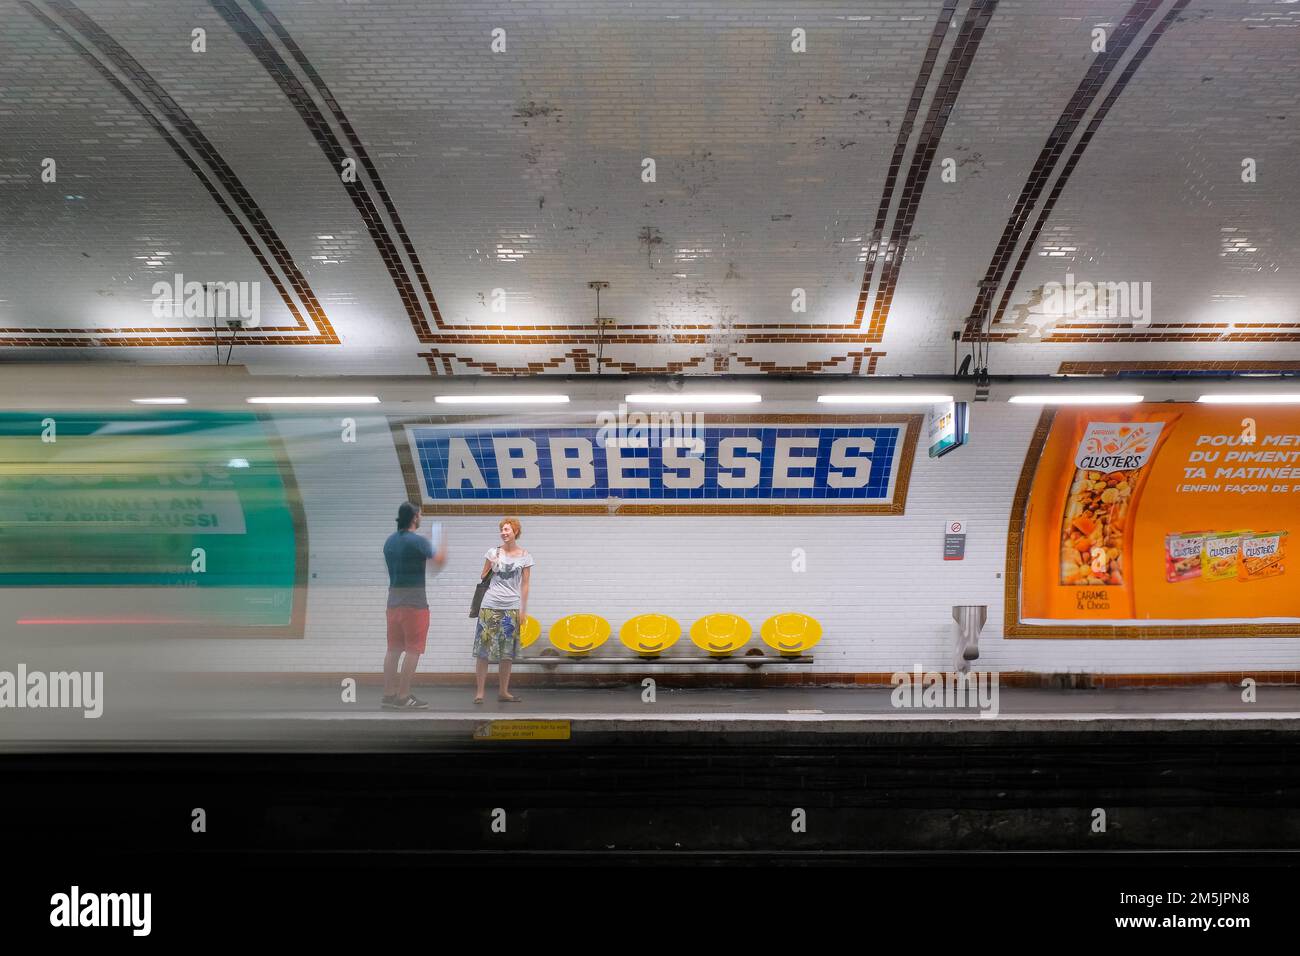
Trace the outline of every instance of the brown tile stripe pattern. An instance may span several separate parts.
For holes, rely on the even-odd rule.
[[[838,515],[901,515],[905,513],[908,490],[924,415],[917,414],[885,415],[864,414],[851,416],[814,414],[709,415],[709,424],[768,425],[802,425],[906,423],[906,433],[898,454],[894,493],[888,504],[824,503],[806,505],[753,503],[737,504],[638,504],[635,499],[618,499],[613,507],[605,502],[564,504],[510,503],[510,511],[515,514],[578,515],[604,514],[616,516],[745,515],[791,516]],[[405,431],[407,425],[440,425],[473,423],[483,416],[450,416],[388,417],[390,431],[409,501],[421,503],[422,513],[433,516],[488,514],[500,514],[501,503],[438,503],[437,507],[423,503],[420,480]],[[545,427],[547,422],[538,421],[536,427]]]
[[[632,362],[617,361],[603,356],[599,363],[601,367],[609,368],[623,374],[679,374],[687,370],[701,365],[710,357],[704,354],[695,358],[678,362],[670,362],[663,366],[639,366]]]
[[[732,336],[722,336],[715,327],[706,332],[670,336],[660,330],[653,333],[629,334],[615,342],[608,333],[601,335],[589,325],[580,333],[567,335],[551,334],[519,335],[493,334],[489,335],[467,334],[463,326],[439,336],[439,344],[466,344],[511,345],[579,344],[596,345],[603,341],[604,345],[619,344],[636,345],[693,344],[714,345],[725,339],[726,344],[776,344],[788,341],[785,337],[769,334],[739,334]],[[811,344],[861,345],[862,335],[848,333],[807,333],[800,341]]]
[[[874,353],[867,349],[842,355],[836,355],[824,360],[814,360],[801,365],[782,366],[770,361],[761,361],[732,353],[733,357],[741,364],[766,374],[781,375],[807,374],[821,372],[840,364],[847,362],[852,362],[852,374],[862,374],[862,365],[865,360],[868,364],[867,375],[874,374],[877,360],[887,353],[882,352]]]
[[[404,288],[400,260],[384,252],[381,239],[375,238],[381,255],[402,296],[420,342],[446,342],[445,333],[454,335],[468,331],[488,333],[521,333],[520,343],[533,340],[524,337],[530,332],[589,331],[587,324],[525,325],[498,325],[470,324],[448,327],[441,317],[429,283],[412,242],[374,164],[337,101],[309,59],[262,0],[246,0],[260,14],[315,87],[347,137],[356,159],[363,165],[392,222],[423,291],[438,331],[431,331],[422,314],[412,308],[409,287]],[[900,133],[877,220],[875,240],[882,235],[897,176],[923,92],[928,86],[941,43],[951,22],[958,0],[944,0]],[[744,324],[740,328],[806,330],[861,328],[869,281],[874,270],[877,241],[873,241],[865,276],[858,314],[851,324],[802,323]],[[256,27],[236,5],[236,0],[208,0],[253,49]],[[296,107],[310,100],[284,87],[297,81],[287,71],[271,67],[275,59],[267,59],[253,50]],[[627,332],[660,331],[657,325],[630,325],[606,334],[608,343],[627,344],[638,341]],[[314,124],[303,116],[319,143],[323,135],[333,136],[325,124]],[[774,335],[771,341],[808,343],[803,335]],[[685,330],[706,331],[715,328],[707,323],[679,326]],[[363,212],[362,217],[369,227],[372,222],[382,228],[382,221]],[[321,142],[322,148],[333,161],[338,153]],[[980,3],[996,4],[996,0],[976,0]]]
[[[1000,283],[1027,223],[1050,179],[1051,174],[1082,119],[1129,47],[1158,7],[1161,0],[1137,0],[1121,20],[1119,27],[1108,37],[1106,51],[1095,58],[1071,96],[1034,163],[999,240],[968,318],[964,338],[968,341],[979,333],[994,293]]]
[[[1218,333],[1201,331],[1190,333],[1170,333],[1122,334],[1122,326],[1111,326],[1111,332],[1104,334],[1083,333],[1074,335],[1054,335],[1043,338],[1042,342],[1052,344],[1075,343],[1098,344],[1127,342],[1160,343],[1234,343],[1238,342],[1263,343],[1291,343],[1300,341],[1300,329],[1288,332],[1264,333],[1235,332],[1229,333]],[[990,338],[990,341],[1008,341],[1016,339],[1014,335],[1001,335]]]
[[[1184,322],[1182,323],[1151,323],[1147,328],[1183,328],[1203,330],[1242,328],[1262,328],[1295,329],[1297,324],[1293,322],[1244,322],[1222,323],[1204,323]],[[1107,329],[1113,331],[1126,328],[1133,328],[1132,323],[1097,323],[1071,322],[1058,324],[1054,329],[1076,330]]]
[[[589,372],[594,354],[578,347],[560,356],[541,361],[530,362],[523,366],[502,366],[496,363],[463,357],[436,349],[419,355],[426,360],[432,375],[452,376],[456,374],[454,363],[459,363],[467,368],[494,375],[536,375],[559,367],[572,360],[578,373]]]
[[[419,354],[427,363],[433,376],[455,375],[455,363],[487,374],[500,375],[534,375],[563,366],[568,361],[574,362],[574,372],[581,374],[590,372],[597,356],[585,349],[577,348],[558,356],[520,366],[502,366],[492,362],[476,360],[438,349]],[[758,360],[732,352],[727,355],[714,357],[714,372],[726,372],[726,364],[729,359],[767,374],[778,375],[805,374],[823,371],[838,364],[852,361],[852,374],[863,374],[862,367],[866,362],[868,375],[874,374],[877,360],[886,354],[868,349],[794,366],[778,366],[774,362]],[[667,363],[663,366],[647,366],[601,357],[598,365],[624,374],[677,374],[704,364],[711,356],[703,355],[684,361]],[[719,360],[724,367],[718,369]]]
[[[375,191],[380,198],[411,265],[423,293],[435,325],[442,328],[444,323],[429,281],[412,241],[385,186],[359,137],[329,88],[313,65],[280,22],[261,0],[250,0],[251,5],[258,11],[318,91],[346,136],[369,177]],[[416,330],[418,336],[431,334],[427,320],[421,315],[421,325]]]
[[[952,20],[959,0],[944,0],[901,124],[872,235],[855,321],[844,323],[741,323],[735,328],[749,330],[790,330],[748,340],[778,343],[814,344],[832,341],[859,343],[864,340],[862,334],[832,336],[835,330],[861,330],[865,307],[899,173],[925,89],[929,86],[942,43]],[[936,94],[936,102],[942,107],[935,125],[936,112],[933,108],[923,132],[923,145],[931,137],[930,161],[958,90],[997,0],[975,0]],[[530,326],[469,324],[446,330],[451,335],[464,331],[493,333],[568,332],[589,332],[590,325],[540,325]],[[635,333],[654,332],[657,342],[662,328],[652,325],[626,325],[606,334],[606,344],[630,344],[647,341]],[[919,200],[919,190],[914,180],[926,171],[914,167],[904,192],[909,214],[902,246],[906,244]],[[703,323],[674,326],[672,341],[679,344],[701,340],[689,333],[716,331],[716,326]],[[881,341],[888,310],[873,320],[873,330],[866,338],[870,341]],[[513,340],[517,345],[545,341],[521,334]],[[894,262],[896,245],[890,245],[887,260]],[[961,49],[968,46],[968,54],[963,61]],[[436,337],[440,343],[449,341],[443,336]],[[823,364],[833,364],[843,359],[835,359]],[[571,341],[586,341],[581,336]],[[249,0],[260,5],[261,0]]]
[[[24,1],[23,6],[84,58],[124,97],[129,101],[196,176],[239,233],[268,276],[272,279],[296,321],[296,325],[283,327],[271,326],[265,328],[274,331],[291,331],[305,329],[306,325],[292,299],[286,295],[266,260],[244,225],[200,166],[196,164],[169,132],[136,96],[79,41],[38,9]],[[178,333],[193,336],[197,330],[192,326],[169,327],[149,326],[140,328],[112,327],[82,327],[72,328],[12,327],[5,329],[6,335],[0,337],[0,344],[10,344],[7,333],[20,333],[43,336],[59,332],[77,332],[96,336],[116,333],[135,334]],[[42,337],[36,340],[26,340],[20,344],[75,343],[75,340]],[[211,345],[211,337],[202,336],[203,343]]]
[[[339,340],[315,296],[270,223],[221,156],[190,119],[145,70],[93,21],[67,0],[51,0],[49,5],[75,26],[95,49],[137,83],[154,108],[178,129],[224,187],[284,273],[315,324],[317,333],[305,335],[279,335],[270,333],[309,330],[294,301],[248,231],[209,176],[181,146],[148,106],[74,36],[27,0],[20,0],[23,6],[91,64],[133,106],[199,180],[236,229],[297,322],[292,328],[271,326],[240,335],[239,344],[338,344]],[[17,330],[36,334],[29,337],[0,335],[0,346],[165,346],[212,345],[212,337],[192,327],[149,327],[137,328],[53,328]],[[85,338],[57,337],[51,333],[81,333]],[[124,334],[149,334],[149,339],[124,338]]]
[[[1008,280],[994,317],[996,322],[1004,315],[1014,289],[1051,212],[1092,139],[1108,113],[1168,26],[1187,5],[1190,0],[1177,0],[1147,35],[1101,103],[1063,166],[1054,186],[1044,202],[1032,228],[1025,240],[1020,254]]]
[[[1189,0],[1176,0],[1143,41],[1095,112],[1087,127],[1064,164],[1033,225],[1026,238],[993,317],[987,337],[991,342],[1015,340],[1019,333],[996,333],[996,324],[1001,322],[1025,266],[1040,235],[1071,175],[1109,111],[1152,49]],[[1046,343],[1133,341],[1167,342],[1186,341],[1290,341],[1300,338],[1300,330],[1275,335],[1231,334],[1210,334],[1207,329],[1227,326],[1208,326],[1191,323],[1154,323],[1152,329],[1187,328],[1197,330],[1189,333],[1161,331],[1121,332],[1122,326],[1096,326],[1106,330],[1103,334],[1061,334],[1057,329],[1041,340]],[[1009,247],[1000,245],[986,276],[987,285],[980,292],[968,321],[965,339],[978,336],[984,314],[1001,279],[1005,266],[1019,238],[1018,230]],[[1125,18],[1125,22],[1140,17],[1142,22],[1123,38],[1123,46],[1128,46],[1154,12],[1157,0],[1139,0]],[[1032,202],[1023,209],[1020,228],[1039,198],[1035,195]],[[1042,171],[1041,194],[1051,168]],[[1272,327],[1265,323],[1242,323],[1253,326]]]
[[[1268,624],[1213,625],[1190,625],[1183,627],[1080,625],[1026,625],[1019,622],[1020,562],[1027,505],[1037,464],[1042,455],[1056,410],[1048,408],[1041,413],[1024,460],[1012,504],[1005,563],[1004,634],[1005,638],[1153,639],[1283,637],[1300,637],[1300,628],[1294,625]],[[1234,370],[1300,368],[1300,362],[1263,361],[1257,362],[1150,361],[1146,362],[1067,362],[1060,365],[1060,372],[1115,373],[1125,371],[1220,371],[1226,365],[1234,366]]]
[[[431,289],[412,244],[372,161],[332,94],[315,69],[278,20],[259,1],[253,4],[313,84],[349,140],[350,151],[339,141],[322,112],[297,76],[250,17],[232,0],[209,0],[211,6],[227,23],[279,87],[301,118],[328,160],[336,176],[340,176],[344,160],[352,158],[362,165],[372,186],[384,204],[422,285],[432,315],[439,326],[442,322]],[[384,266],[395,286],[412,327],[421,342],[433,341],[431,330],[418,294],[408,275],[400,254],[362,179],[347,182],[339,178],[377,249]]]
[[[298,322],[295,326],[267,326],[264,330],[292,331],[306,328],[306,324],[244,225],[206,174],[132,91],[128,88],[73,36],[31,4],[20,0],[26,9],[90,63],[104,79],[128,100],[193,173],[225,214],[283,297],[286,305]],[[78,327],[74,328],[26,327],[8,328],[0,337],[0,344],[26,346],[92,346],[104,344],[124,346],[143,346],[185,344],[212,345],[211,337],[190,326],[172,327],[149,326],[139,328],[117,327]],[[178,342],[173,335],[167,342],[129,339],[100,339],[101,335],[137,334],[182,333]],[[51,333],[83,333],[97,338],[79,339],[56,337]],[[28,338],[12,336],[7,333],[23,333],[33,336]]]
[[[865,339],[874,343],[882,340],[898,279],[919,208],[922,194],[933,165],[936,151],[966,75],[997,4],[997,0],[973,0],[956,38],[933,98],[914,151],[888,242],[883,270],[876,291]],[[862,304],[860,300],[859,319],[862,313]]]
[[[870,238],[862,283],[854,321],[852,327],[861,328],[863,322],[889,211],[892,204],[898,177],[924,94],[930,83],[932,72],[948,29],[953,20],[957,0],[946,0],[934,27],[899,130]],[[892,255],[886,254],[886,262],[891,261]]]
[[[428,279],[396,209],[360,139],[323,79],[277,18],[261,0],[248,0],[270,27],[316,89],[338,122],[384,205],[415,272],[439,331],[431,333],[390,238],[383,232],[384,224],[360,183],[349,193],[360,206],[371,203],[361,214],[396,285],[420,341],[456,342],[462,332],[518,333],[511,338],[515,344],[543,344],[554,339],[530,334],[542,331],[590,332],[590,325],[469,325],[448,329],[441,319]],[[299,113],[308,112],[303,118],[327,156],[341,161],[343,150],[309,95],[249,16],[231,0],[209,0],[276,80]],[[862,335],[825,333],[819,330],[860,329],[862,316],[852,323],[829,325],[822,323],[782,323],[743,325],[739,328],[787,330],[750,338],[757,342],[812,344],[830,342],[861,343]],[[951,21],[957,0],[945,0],[916,87],[917,93],[909,103],[906,119],[909,131],[919,108],[919,95],[928,85],[941,41]],[[606,344],[639,344],[662,341],[663,329],[656,325],[630,325],[605,334]],[[63,344],[191,344],[210,345],[208,337],[193,334],[173,342],[114,340],[76,342],[62,339]],[[675,343],[705,342],[717,329],[709,324],[692,324],[677,327],[689,333],[684,336],[670,333]],[[881,210],[887,213],[898,171],[892,167]],[[288,345],[287,338],[269,339],[259,333],[258,340]],[[165,331],[155,327],[138,330],[145,335]],[[48,344],[45,339],[33,339],[22,344]],[[590,341],[589,336],[580,336],[567,342]],[[837,364],[843,358],[832,358],[821,365]],[[977,4],[995,4],[997,0],[977,0]],[[855,368],[861,365],[861,356],[854,358]],[[494,345],[495,339],[476,339]],[[878,229],[884,230],[878,211]],[[870,277],[875,260],[865,274]],[[328,135],[332,146],[321,140]],[[173,330],[193,333],[190,328]],[[899,138],[904,149],[906,137]]]
[[[1189,371],[1221,371],[1226,373],[1256,371],[1300,371],[1300,360],[1221,360],[1192,362],[1182,361],[1104,362],[1061,362],[1058,371],[1063,374],[1102,374],[1126,371],[1158,371],[1172,374]]]
[[[284,92],[335,169],[349,155],[365,169],[370,184],[382,202],[426,300],[434,322],[431,328],[383,221],[362,182],[344,183],[377,247],[382,260],[399,293],[418,340],[423,343],[447,341],[443,333],[454,335],[468,331],[483,332],[590,331],[590,324],[497,326],[469,323],[448,327],[440,313],[428,277],[388,190],[358,134],[314,64],[262,0],[248,0],[314,86],[348,140],[351,152],[346,151],[301,83],[250,18],[233,0],[208,0],[215,10],[226,20]],[[659,331],[659,326],[629,326],[629,328]],[[714,328],[703,323],[698,329]]]
[[[394,203],[361,139],[320,74],[276,16],[261,0],[249,0],[270,27],[316,89],[343,131],[381,201],[406,254],[429,309],[434,325],[443,326],[442,315],[419,256]],[[421,314],[415,332],[420,341],[431,339],[428,320]]]

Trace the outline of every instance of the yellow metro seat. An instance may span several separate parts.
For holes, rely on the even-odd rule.
[[[714,656],[728,656],[742,648],[748,643],[752,635],[752,628],[748,621],[737,615],[725,613],[714,613],[699,619],[691,626],[689,634],[692,642]]]
[[[636,616],[626,621],[619,629],[619,639],[627,647],[642,656],[655,656],[670,648],[680,639],[682,631],[681,625],[671,617],[656,613],[648,613]]]
[[[541,630],[540,622],[535,618],[530,615],[526,619],[525,623],[521,629],[520,640],[522,648],[527,648],[536,642],[540,636]]]
[[[605,643],[611,635],[611,625],[605,618],[589,613],[578,613],[569,615],[555,622],[551,627],[548,635],[552,644],[561,651],[572,654],[586,654]]]
[[[817,620],[808,615],[796,612],[786,612],[769,617],[760,627],[760,636],[764,642],[782,655],[797,656],[809,650],[822,639],[822,627]]]

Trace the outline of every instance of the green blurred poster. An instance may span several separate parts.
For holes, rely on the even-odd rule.
[[[0,588],[94,587],[167,589],[168,593],[144,592],[143,621],[151,609],[160,610],[159,621],[225,628],[288,628],[300,620],[301,592],[295,589],[305,575],[305,539],[292,473],[277,440],[255,414],[172,412],[129,414],[62,413],[52,418],[0,414]]]

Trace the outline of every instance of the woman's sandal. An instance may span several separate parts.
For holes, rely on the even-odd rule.
[[[474,704],[479,705],[483,703],[484,698],[480,696],[474,698]]]
[[[501,702],[520,702],[522,698],[512,695],[499,695],[498,700]]]

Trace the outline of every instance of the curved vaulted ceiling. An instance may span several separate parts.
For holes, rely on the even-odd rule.
[[[210,319],[156,314],[156,282],[256,282],[262,324],[237,336],[237,359],[255,369],[475,373],[634,371],[903,373],[948,371],[955,349],[987,336],[995,371],[1046,371],[1084,360],[1257,362],[1300,350],[1300,184],[1293,172],[1300,138],[1300,4],[1289,0],[989,0],[549,2],[390,0],[0,0],[0,358],[84,357],[140,361],[215,361]],[[1105,301],[1072,295],[1081,282],[1108,284]],[[591,280],[604,280],[600,311],[613,321],[597,325]]]

